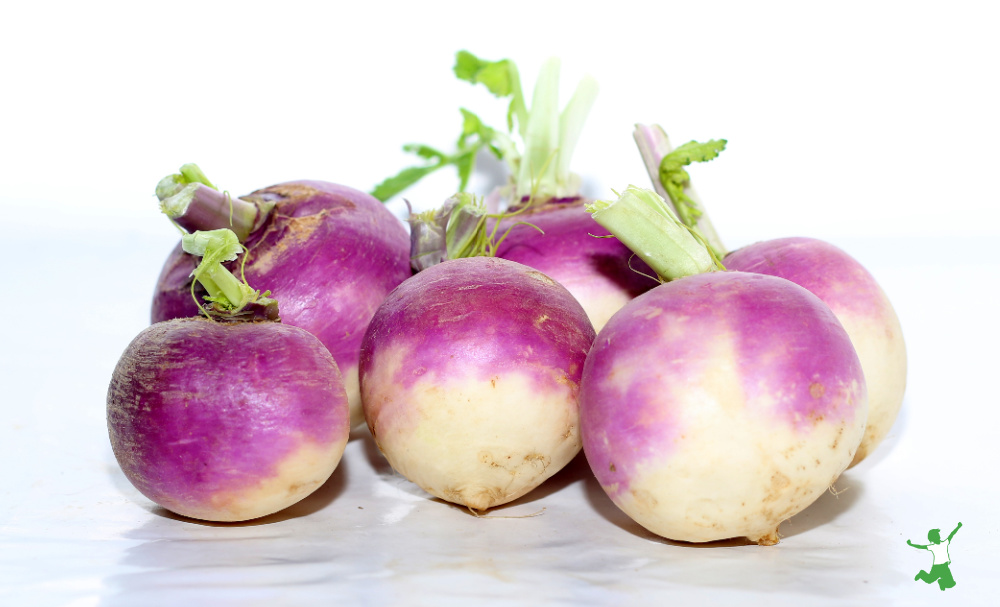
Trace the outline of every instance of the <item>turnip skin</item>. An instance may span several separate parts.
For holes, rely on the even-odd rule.
[[[354,424],[361,424],[362,418],[357,376],[357,364],[362,336],[371,316],[388,293],[411,274],[409,258],[409,238],[401,222],[376,199],[350,187],[319,181],[294,181],[265,188],[242,198],[264,200],[276,205],[265,222],[253,232],[245,243],[248,249],[244,269],[247,280],[254,284],[265,284],[280,303],[282,323],[305,329],[320,339],[336,360],[346,383]],[[190,274],[197,261],[182,251],[179,244],[170,255],[161,272],[153,298],[152,322],[194,316],[199,313],[190,292]],[[229,266],[239,275],[240,261]]]
[[[856,465],[875,450],[891,429],[901,407],[906,385],[907,361],[905,345],[899,320],[889,300],[872,275],[858,262],[838,247],[820,240],[800,237],[771,240],[753,244],[734,251],[724,259],[728,269],[778,276],[806,288],[827,304],[847,331],[858,354],[867,382],[869,406],[865,435],[851,465]]]
[[[581,303],[596,331],[600,330],[611,316],[634,297],[656,286],[657,282],[637,272],[652,273],[644,262],[634,257],[632,252],[616,238],[597,238],[593,235],[605,234],[584,209],[585,200],[580,198],[550,200],[537,210],[515,215],[501,223],[501,232],[517,222],[527,222],[540,229],[543,233],[527,225],[520,225],[513,228],[497,250],[497,256],[535,268],[562,284]]]
[[[349,410],[343,382],[332,356],[317,339],[302,329],[271,322],[222,323],[194,318],[159,322],[143,330],[126,349],[115,370],[109,388],[107,406],[109,434],[114,453],[127,478],[145,497],[182,516],[211,521],[243,521],[274,513],[301,500],[324,483],[341,460],[349,435]]]
[[[377,311],[367,331],[362,347],[360,378],[365,417],[378,446],[393,468],[434,496],[481,511],[513,500],[529,492],[568,463],[580,451],[578,393],[585,358],[595,334],[581,306],[561,285],[536,270],[507,260],[480,257],[447,261],[421,272],[398,287]]]
[[[741,536],[763,544],[776,543],[778,525],[816,500],[851,462],[863,434],[867,408],[865,382],[860,363],[847,335],[830,310],[816,296],[788,281],[758,274],[717,272],[674,280],[636,298],[615,315],[599,334],[586,362],[581,387],[581,423],[584,451],[598,481],[618,507],[651,532],[678,541],[705,542]]]

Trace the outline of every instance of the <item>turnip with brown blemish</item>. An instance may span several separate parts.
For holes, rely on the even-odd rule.
[[[296,503],[321,486],[338,466],[349,435],[349,410],[344,382],[333,358],[320,341],[305,330],[275,321],[274,302],[238,282],[216,259],[199,277],[214,300],[207,308],[216,318],[175,319],[156,323],[142,331],[125,350],[114,372],[107,396],[108,429],[113,451],[126,477],[146,498],[179,515],[210,521],[244,521],[274,513]],[[240,246],[232,234],[225,259],[234,257]]]
[[[712,256],[668,211],[656,193],[631,187],[617,201],[593,205],[594,217],[646,260],[666,282],[624,306],[598,334],[585,366],[581,387],[581,426],[585,455],[603,489],[626,514],[654,533],[677,541],[706,542],[742,536],[764,545],[778,542],[778,526],[816,500],[851,463],[863,435],[867,410],[865,377],[848,335],[830,309],[811,292],[785,279],[752,273],[713,271]]]
[[[728,269],[778,276],[806,288],[828,305],[846,330],[859,356],[865,374],[869,397],[869,413],[864,437],[852,463],[856,465],[873,452],[888,434],[901,408],[906,386],[907,356],[900,322],[888,298],[869,271],[847,253],[831,244],[813,238],[784,238],[756,243],[727,253],[682,167],[691,161],[710,160],[724,146],[725,141],[704,144],[690,143],[673,150],[663,129],[658,126],[636,125],[634,136],[658,192],[670,201],[683,223],[703,237]]]
[[[865,419],[865,381],[848,337],[831,312],[817,298],[788,281],[755,274],[718,272],[674,280],[634,299],[600,332],[584,369],[581,406],[584,449],[594,473],[613,501],[636,521],[658,535],[679,541],[704,542],[740,536],[763,544],[776,543],[778,525],[816,500],[850,463],[862,435]]]
[[[250,283],[266,285],[281,303],[283,323],[305,329],[320,339],[335,359],[345,379],[354,425],[363,422],[356,373],[361,339],[374,311],[392,289],[411,275],[409,260],[409,238],[400,220],[372,196],[347,186],[312,180],[281,183],[236,199],[216,189],[195,165],[185,165],[180,174],[165,177],[156,190],[163,210],[176,224],[189,231],[232,228],[248,250],[241,269]],[[164,264],[153,298],[152,322],[197,315],[198,311],[191,297],[191,271],[198,262],[178,245]]]
[[[487,257],[448,260],[422,271],[393,291],[376,313],[363,340],[360,373],[365,418],[379,448],[395,470],[436,497],[480,511],[509,502],[531,491],[570,461],[580,451],[578,393],[585,358],[595,334],[580,304],[559,284],[538,271],[510,261]]]

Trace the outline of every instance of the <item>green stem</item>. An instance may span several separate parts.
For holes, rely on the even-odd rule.
[[[459,192],[452,196],[438,209],[416,214],[411,213],[408,220],[411,227],[411,264],[417,272],[447,260],[481,256],[494,256],[500,245],[514,226],[509,227],[498,240],[497,235],[501,220],[515,216],[525,211],[527,206],[510,213],[489,214],[483,201],[467,192]],[[528,225],[542,232],[538,227],[526,222],[519,222],[514,225]]]
[[[586,207],[597,222],[613,234],[652,268],[663,281],[667,281],[714,270],[719,268],[711,252],[696,235],[679,221],[664,199],[651,190],[630,186],[614,201],[598,200]]]
[[[205,272],[197,277],[197,282],[203,286],[208,294],[208,297],[214,300],[220,300],[225,296],[221,288],[217,284],[209,275],[209,273]]]
[[[161,180],[157,186],[156,193],[160,201],[161,211],[187,232],[206,231],[227,228],[232,230],[241,242],[245,241],[254,228],[262,221],[262,210],[254,203],[230,196],[227,192],[219,192],[196,164],[187,164],[181,167],[180,173],[169,175]]]
[[[208,291],[205,307],[195,299],[198,306],[207,317],[234,322],[279,319],[277,301],[268,297],[269,292],[261,293],[251,288],[244,279],[237,279],[222,263],[235,260],[244,249],[233,231],[226,229],[199,231],[182,236],[182,247],[185,252],[203,258],[191,275]],[[195,292],[192,285],[192,297]]]
[[[669,203],[671,209],[678,215],[685,225],[698,233],[709,245],[716,256],[721,259],[725,257],[727,251],[708,216],[701,201],[689,181],[682,189],[687,196],[690,204],[694,204],[696,212],[692,213],[683,205],[678,204],[669,193],[662,182],[660,169],[663,159],[674,149],[665,132],[659,125],[648,125],[636,124],[633,136],[642,157],[651,180],[657,193]]]
[[[223,296],[237,307],[248,295],[247,291],[253,291],[247,287],[226,268],[220,264],[216,264],[208,269],[202,278],[206,278],[215,283]]]
[[[559,135],[558,89],[560,64],[558,59],[551,58],[542,65],[533,93],[532,102],[524,137],[524,150],[516,181],[517,185],[515,194],[518,199],[528,193],[534,185],[542,196],[555,196],[555,175],[548,170],[549,160],[554,152],[558,149]]]
[[[189,183],[200,183],[216,190],[218,189],[206,176],[199,166],[193,163],[184,164],[180,169],[180,175]]]
[[[598,92],[598,85],[596,79],[588,75],[582,79],[573,95],[560,115],[559,128],[558,163],[556,169],[556,183],[564,187],[557,194],[563,196],[568,194],[573,195],[578,192],[579,187],[570,171],[570,161],[583,129],[584,123],[596,99]]]

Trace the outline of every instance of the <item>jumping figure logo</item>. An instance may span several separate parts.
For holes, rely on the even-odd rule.
[[[960,521],[955,529],[942,541],[939,529],[933,529],[928,532],[928,545],[918,545],[907,539],[907,544],[915,548],[929,550],[933,555],[933,564],[929,571],[922,570],[916,574],[914,581],[921,580],[928,584],[938,581],[939,589],[943,591],[956,585],[950,569],[951,560],[948,548],[953,537],[962,526]]]

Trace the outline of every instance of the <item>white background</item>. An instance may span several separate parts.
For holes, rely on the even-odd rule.
[[[997,10],[991,2],[658,3],[431,2],[354,4],[287,2],[9,3],[0,8],[0,272],[4,293],[0,378],[5,392],[0,430],[0,602],[7,604],[252,604],[252,597],[268,602],[387,604],[503,603],[526,597],[563,604],[609,604],[675,598],[706,605],[740,599],[776,603],[988,604],[997,566],[996,471],[998,299],[1000,225]],[[212,526],[177,520],[136,494],[116,467],[104,426],[104,395],[114,365],[128,341],[148,323],[149,294],[177,234],[156,210],[155,182],[187,162],[197,162],[215,183],[237,194],[291,179],[322,179],[366,189],[412,162],[400,145],[415,141],[449,149],[458,133],[462,105],[500,127],[505,104],[451,75],[454,53],[463,47],[483,57],[515,59],[527,89],[545,57],[562,57],[565,100],[580,76],[590,72],[602,86],[572,164],[592,197],[648,181],[630,135],[634,122],[660,123],[676,143],[724,137],[730,145],[717,161],[691,170],[698,190],[729,248],[772,237],[799,235],[827,238],[869,267],[897,307],[909,347],[910,377],[903,413],[883,449],[839,481],[840,497],[829,494],[781,528],[787,537],[776,548],[675,546],[647,535],[610,506],[581,461],[504,513],[537,517],[483,521],[428,498],[388,469],[363,435],[352,441],[340,469],[321,492],[290,512],[243,526]],[[963,521],[951,549],[957,586],[945,593],[911,580],[930,558],[904,544]],[[448,169],[405,194],[420,208],[436,205],[457,187]]]

